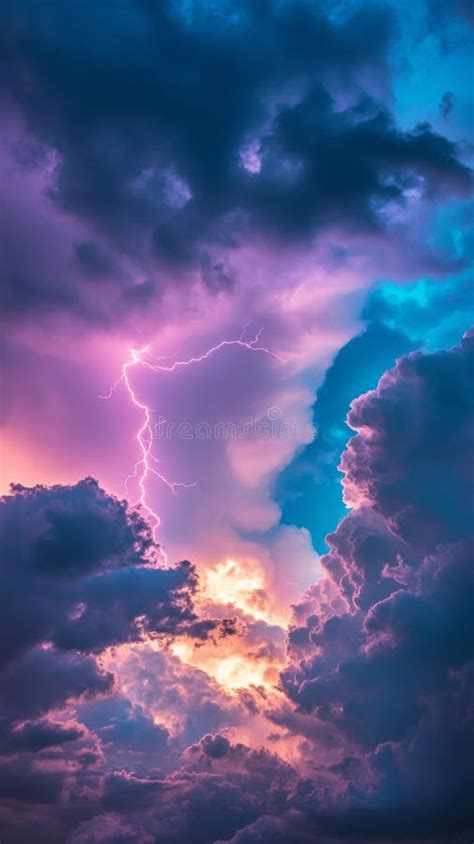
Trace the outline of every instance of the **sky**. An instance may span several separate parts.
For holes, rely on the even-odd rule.
[[[472,282],[473,134],[472,9],[465,0],[363,2],[359,0],[222,0],[68,0],[4,0],[0,11],[1,309],[1,456],[0,840],[5,844],[362,844],[461,844],[472,839],[471,764],[468,749],[473,656],[472,600],[473,295]]]

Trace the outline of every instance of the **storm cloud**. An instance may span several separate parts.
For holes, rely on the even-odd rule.
[[[470,762],[466,743],[472,649],[472,572],[471,479],[465,457],[472,445],[473,406],[467,386],[472,376],[474,335],[467,334],[459,347],[431,354],[413,353],[400,359],[372,391],[353,401],[348,421],[356,431],[341,459],[346,500],[352,509],[328,539],[330,550],[322,559],[325,576],[296,604],[289,634],[289,664],[280,677],[288,703],[266,703],[267,717],[300,743],[301,761],[292,766],[271,752],[235,743],[218,728],[241,724],[248,704],[224,694],[204,673],[184,665],[169,653],[150,650],[150,637],[164,631],[167,638],[193,631],[195,576],[189,564],[161,570],[150,563],[151,537],[142,518],[88,480],[71,487],[16,489],[1,502],[5,576],[9,591],[1,616],[7,635],[0,683],[5,734],[1,750],[0,790],[4,796],[3,830],[13,842],[26,842],[34,826],[39,841],[102,842],[235,842],[374,840],[378,842],[462,840],[472,821],[468,789]],[[428,471],[432,450],[436,452],[436,481]],[[142,631],[149,636],[144,648],[139,641]],[[110,645],[120,646],[115,655],[107,656]],[[65,794],[74,782],[74,799]]]
[[[342,458],[346,501],[354,508],[328,539],[331,551],[321,560],[328,577],[312,588],[295,612],[297,622],[289,636],[295,662],[282,676],[286,691],[301,709],[338,732],[348,758],[329,767],[349,787],[338,818],[326,809],[321,822],[332,834],[384,839],[387,829],[398,839],[433,839],[466,834],[472,820],[467,788],[470,764],[466,743],[469,708],[470,667],[474,634],[469,606],[472,601],[472,476],[469,463],[473,442],[473,405],[468,383],[472,383],[474,334],[465,335],[460,347],[427,355],[415,353],[403,358],[382,377],[377,388],[354,401],[348,418],[350,426],[357,430]],[[368,794],[360,790],[363,782],[372,784]]]
[[[297,244],[334,225],[351,232],[383,233],[390,208],[405,206],[413,190],[423,197],[467,195],[471,178],[457,145],[425,124],[401,131],[386,104],[389,74],[387,54],[398,27],[395,14],[386,7],[371,4],[345,16],[309,4],[245,3],[187,7],[167,2],[119,3],[111,20],[107,9],[75,1],[65,10],[59,2],[48,2],[39,15],[31,14],[30,2],[3,4],[2,78],[7,93],[4,106],[21,119],[24,129],[16,132],[17,160],[22,167],[49,173],[44,189],[58,210],[71,214],[97,236],[78,234],[64,279],[52,277],[52,265],[33,270],[15,249],[6,271],[6,309],[18,316],[22,308],[66,309],[88,320],[116,317],[131,303],[147,305],[169,279],[199,278],[212,296],[232,289],[236,277],[225,258],[250,240]],[[104,289],[92,299],[83,284],[99,282],[108,275],[121,303],[100,304]],[[131,282],[123,259],[134,259],[144,287]],[[160,269],[158,288],[151,277]],[[81,283],[70,270],[80,269]]]
[[[472,146],[467,139],[473,94],[460,69],[470,62],[467,3],[344,2],[117,0],[113,2],[4,0],[0,12],[1,193],[7,212],[0,222],[4,390],[2,413],[4,495],[0,500],[0,841],[17,844],[463,844],[472,837],[470,742],[473,686],[472,459],[474,432],[472,298]]]

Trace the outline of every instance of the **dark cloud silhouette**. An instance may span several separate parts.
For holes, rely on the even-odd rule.
[[[451,144],[433,133],[428,125],[421,125],[409,134],[398,131],[388,111],[369,98],[361,99],[355,107],[338,112],[326,91],[318,86],[299,104],[282,109],[271,133],[262,144],[263,160],[261,173],[264,187],[259,194],[257,185],[257,206],[270,212],[270,224],[277,224],[279,214],[286,231],[295,226],[304,232],[316,225],[348,221],[352,227],[378,228],[381,224],[378,212],[389,201],[404,201],[404,191],[422,182],[432,190],[444,188],[467,190],[469,182],[468,171],[456,159],[455,151]],[[289,161],[287,179],[282,163]]]
[[[66,700],[86,695],[92,696],[109,691],[112,687],[113,675],[109,672],[101,671],[93,658],[80,655],[60,652],[53,648],[37,646],[9,664],[4,670],[0,677],[3,717],[8,716],[9,721],[35,717],[64,704]]]
[[[60,723],[56,723],[46,719],[42,719],[36,722],[25,722],[11,734],[7,748],[9,750],[23,750],[35,752],[48,748],[57,746],[70,741],[75,741],[83,735],[83,731],[78,724],[65,726]]]
[[[174,568],[158,569],[153,563],[154,548],[148,526],[136,512],[130,511],[125,503],[105,494],[91,478],[69,487],[15,487],[12,496],[3,497],[0,509],[0,527],[3,552],[1,565],[4,584],[1,620],[2,642],[1,661],[6,663],[37,645],[50,641],[59,649],[90,653],[138,637],[137,619],[145,615],[150,632],[167,633],[197,621],[192,609],[192,594],[196,585],[196,576],[190,564],[183,563]]]

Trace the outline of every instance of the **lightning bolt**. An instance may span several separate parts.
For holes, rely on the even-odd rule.
[[[196,482],[188,483],[171,481],[158,469],[159,461],[153,451],[154,441],[152,415],[152,409],[138,397],[130,379],[130,371],[138,365],[156,373],[159,372],[176,373],[182,368],[191,366],[203,362],[226,347],[240,347],[253,352],[264,353],[283,363],[283,358],[259,343],[264,329],[260,328],[251,340],[245,340],[246,327],[238,339],[224,339],[201,354],[184,360],[175,360],[171,363],[165,364],[176,355],[157,357],[152,354],[148,345],[140,349],[129,349],[129,358],[123,365],[119,378],[112,384],[107,394],[98,396],[102,399],[110,399],[119,385],[123,384],[133,405],[140,411],[142,421],[135,435],[138,447],[139,458],[124,483],[127,490],[129,481],[136,478],[139,494],[134,506],[140,505],[151,528],[154,541],[158,545],[157,532],[161,522],[159,516],[148,502],[147,495],[147,482],[151,474],[155,476],[175,495],[179,490],[196,486]],[[166,555],[163,548],[159,545],[160,553],[166,563]]]

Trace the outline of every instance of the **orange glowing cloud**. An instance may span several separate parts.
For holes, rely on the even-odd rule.
[[[267,585],[264,573],[257,561],[248,559],[244,560],[227,559],[205,570],[202,575],[204,595],[216,603],[229,604],[256,619],[261,619],[274,624],[276,619],[272,617],[268,605]]]

